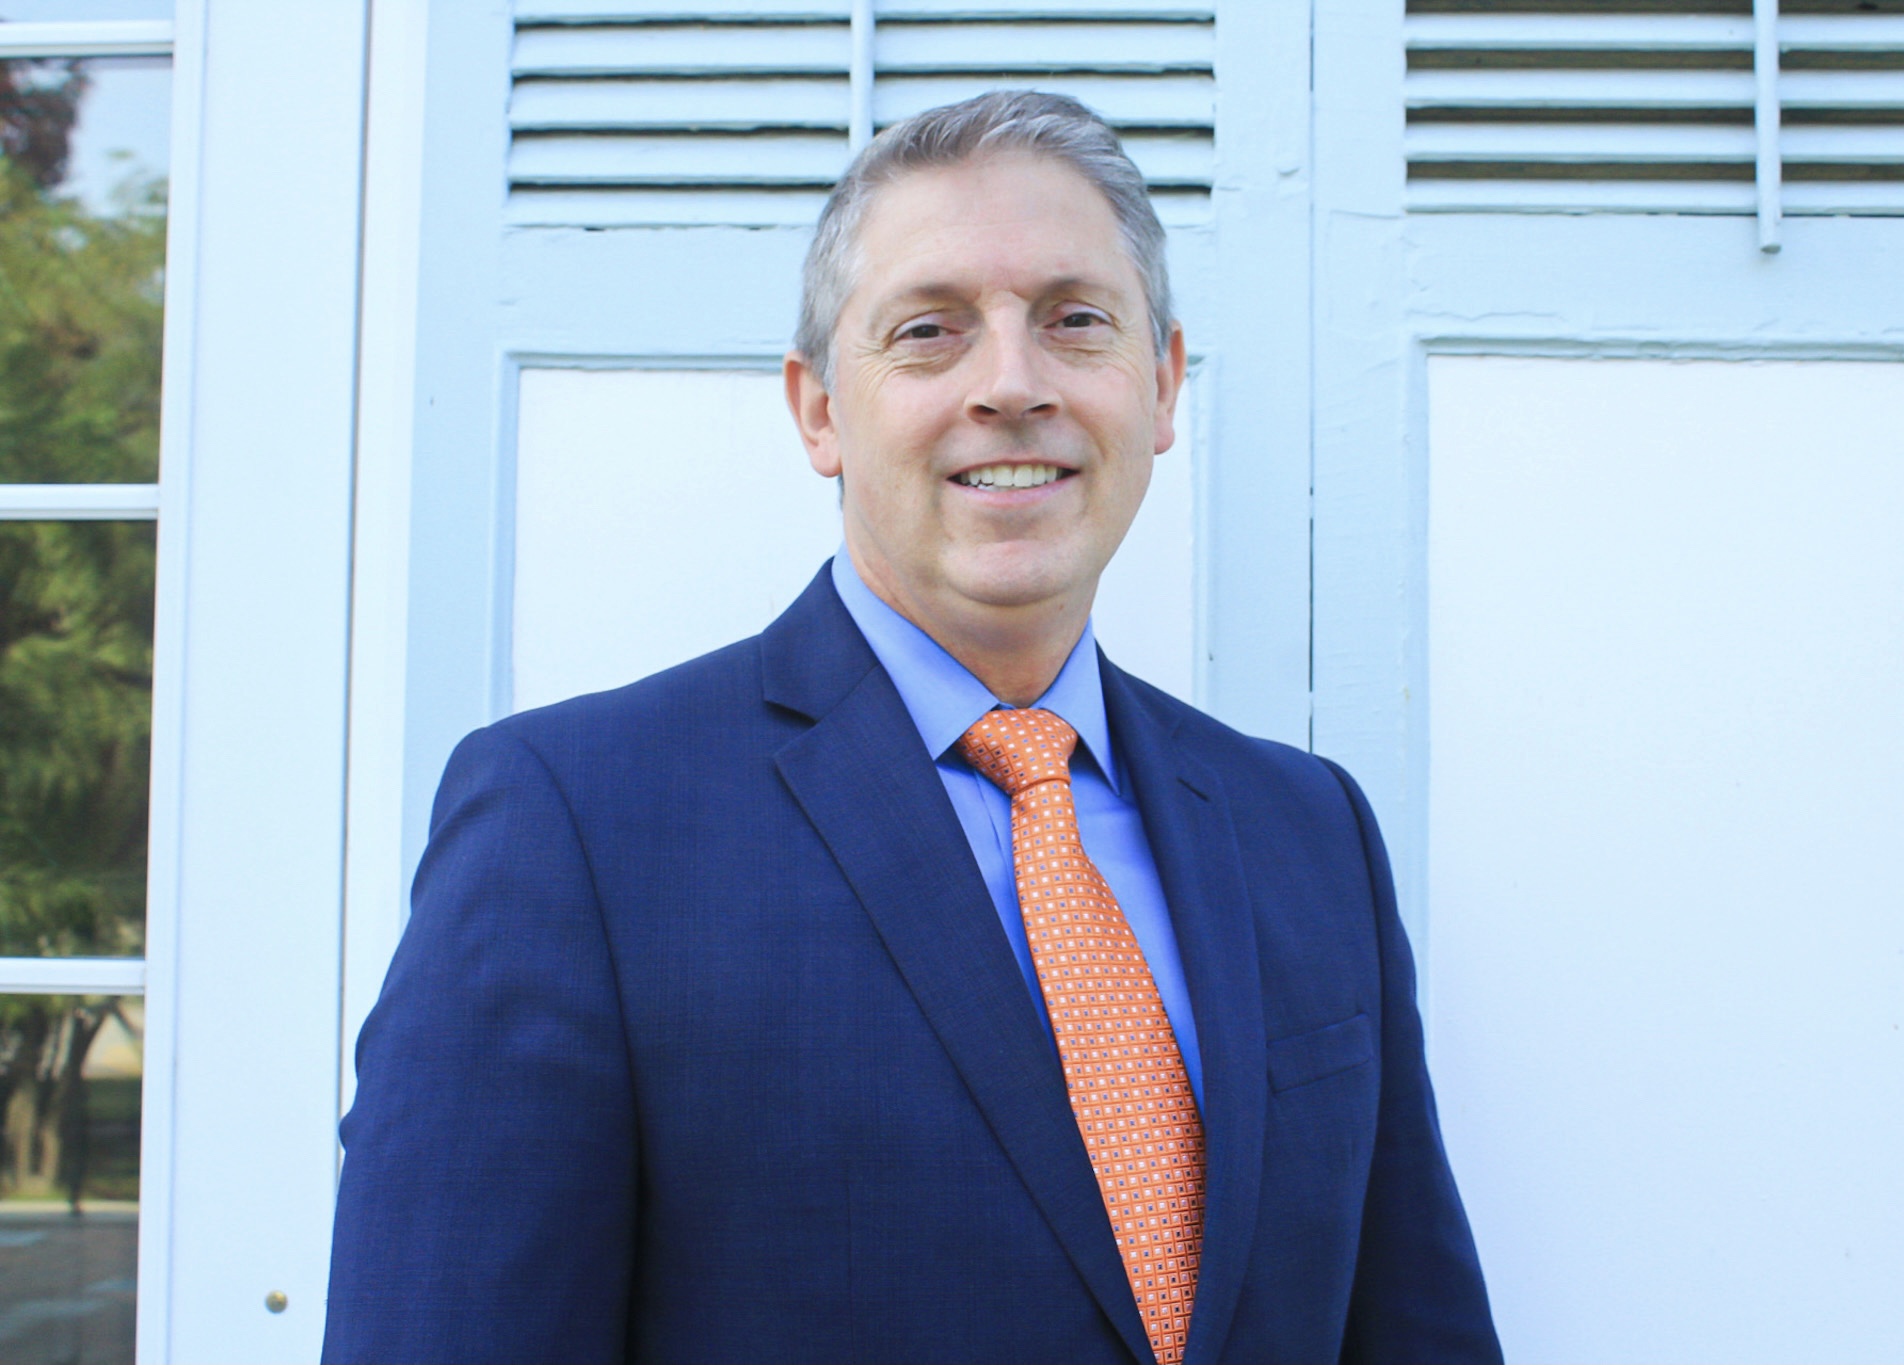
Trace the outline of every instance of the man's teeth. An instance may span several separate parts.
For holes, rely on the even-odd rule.
[[[1065,472],[1058,467],[1044,464],[1000,464],[967,471],[955,476],[957,481],[968,486],[1003,488],[1027,488],[1040,486],[1057,480]]]

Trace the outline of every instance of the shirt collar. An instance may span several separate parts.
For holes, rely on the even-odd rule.
[[[934,761],[942,759],[970,727],[988,711],[1002,704],[975,676],[926,633],[877,596],[860,578],[843,545],[832,561],[832,580],[841,600],[895,686]],[[1061,717],[1078,733],[1079,741],[1115,793],[1122,794],[1111,744],[1093,628],[1090,621],[1049,689],[1034,704]]]

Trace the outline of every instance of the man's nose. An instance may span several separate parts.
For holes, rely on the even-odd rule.
[[[1018,422],[1057,410],[1057,396],[1045,373],[1046,360],[1029,329],[1022,325],[990,328],[978,348],[973,384],[967,400],[967,415],[981,422]]]

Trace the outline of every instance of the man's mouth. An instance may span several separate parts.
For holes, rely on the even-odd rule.
[[[964,471],[953,476],[954,481],[966,486],[990,488],[1033,488],[1054,482],[1073,473],[1074,471],[1050,464],[994,464]]]

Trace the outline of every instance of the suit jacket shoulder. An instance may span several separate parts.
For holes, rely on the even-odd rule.
[[[1358,867],[1378,855],[1385,875],[1386,863],[1372,815],[1359,788],[1340,764],[1289,744],[1248,735],[1101,658],[1111,709],[1127,723],[1140,717],[1144,725],[1167,736],[1171,747],[1202,765],[1221,787],[1221,798],[1236,826],[1239,840],[1248,841],[1255,835],[1290,841],[1338,869]]]
[[[578,696],[503,718],[464,741],[509,737],[523,743],[560,771],[658,743],[665,736],[717,737],[745,726],[761,708],[760,638],[756,635],[618,688]]]

